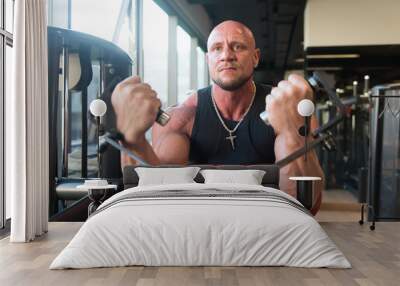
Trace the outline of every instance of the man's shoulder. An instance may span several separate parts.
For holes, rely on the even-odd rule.
[[[188,133],[189,130],[191,130],[191,125],[193,124],[196,113],[197,103],[197,92],[192,93],[183,103],[167,108],[166,112],[171,116],[170,122],[167,125],[171,131],[177,131],[181,133]]]
[[[172,106],[167,109],[167,112],[172,115],[179,117],[184,117],[184,118],[193,116],[195,111],[197,107],[197,92],[195,92],[189,96],[185,101],[177,105]]]
[[[185,101],[177,105],[170,107],[165,111],[171,115],[171,121],[167,124],[169,131],[177,131],[181,133],[184,133],[190,136],[193,126],[198,104],[198,98],[203,95],[210,86],[203,88],[198,90],[189,95]]]
[[[185,105],[181,104],[176,106],[170,107],[165,111],[172,116],[171,117],[170,123],[172,123],[172,125],[176,125],[178,123],[180,126],[187,121],[195,117],[196,109],[197,105]]]
[[[194,91],[183,103],[177,106],[178,107],[180,107],[184,109],[186,108],[188,109],[192,108],[196,108],[198,103],[198,91]]]

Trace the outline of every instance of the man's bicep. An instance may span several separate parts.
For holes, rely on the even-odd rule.
[[[157,156],[160,160],[162,164],[187,164],[189,161],[190,139],[184,134],[173,131],[167,131],[157,132],[160,130],[154,130],[153,133],[153,148]]]
[[[152,141],[153,148],[156,154],[160,159],[161,163],[168,164],[187,164],[189,160],[190,141],[189,136],[190,132],[189,130],[195,115],[195,108],[182,105],[181,106],[169,109],[168,112],[171,116],[171,118],[167,125],[163,126],[156,124],[153,126]]]

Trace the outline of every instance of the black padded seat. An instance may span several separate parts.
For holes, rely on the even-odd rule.
[[[267,171],[263,178],[262,183],[263,186],[279,189],[279,167],[276,165],[162,165],[160,166],[148,166],[148,168],[169,167],[181,167],[196,166],[202,169],[210,169],[233,170],[239,170],[254,169]],[[135,168],[140,166],[126,166],[123,171],[123,179],[124,189],[135,187],[138,185],[139,178],[135,170]],[[199,183],[203,183],[204,179],[199,172],[194,180]]]
[[[83,189],[78,189],[77,186],[82,184],[82,182],[62,182],[56,186],[56,191],[57,197],[59,200],[63,200],[67,201],[72,200],[78,200],[86,196],[87,194],[87,190]]]

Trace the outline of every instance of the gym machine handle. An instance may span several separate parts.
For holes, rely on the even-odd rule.
[[[168,122],[170,119],[170,115],[164,111],[160,108],[157,114],[156,118],[156,122],[162,126],[165,126]]]

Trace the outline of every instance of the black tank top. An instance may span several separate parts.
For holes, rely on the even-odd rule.
[[[270,93],[271,87],[263,85],[256,84],[256,93],[254,101],[249,111],[236,131],[233,135],[237,137],[234,139],[235,148],[233,151],[231,142],[225,138],[229,136],[229,132],[225,130],[217,115],[212,102],[211,95],[211,86],[198,90],[198,100],[195,118],[190,141],[190,148],[189,159],[191,163],[196,164],[271,164],[275,162],[274,146],[275,138],[275,134],[273,128],[267,125],[260,119],[259,114],[265,110],[265,96]],[[228,128],[232,130],[238,122],[230,120],[223,119]]]

